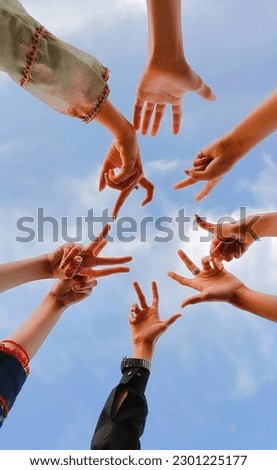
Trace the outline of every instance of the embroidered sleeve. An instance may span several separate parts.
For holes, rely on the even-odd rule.
[[[10,340],[6,340],[0,343],[0,427],[1,427],[16,399],[29,373],[29,358],[27,352],[19,345]]]
[[[30,371],[29,364],[29,356],[26,350],[20,345],[10,340],[5,340],[0,343],[0,351],[2,351],[15,357],[21,365],[27,375],[29,375]]]
[[[5,72],[26,90],[58,112],[82,119],[86,123],[94,119],[101,109],[109,94],[109,88],[107,82],[109,75],[109,70],[102,65],[96,58],[60,40],[48,31],[29,15],[17,0],[0,0],[0,70]]]

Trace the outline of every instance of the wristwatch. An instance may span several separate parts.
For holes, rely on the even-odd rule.
[[[152,364],[148,361],[144,359],[134,358],[129,358],[126,356],[122,358],[121,365],[121,371],[123,375],[129,368],[137,367],[141,367],[145,368],[150,371],[151,365]]]

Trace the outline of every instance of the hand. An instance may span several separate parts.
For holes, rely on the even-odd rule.
[[[182,285],[198,290],[200,293],[187,298],[182,302],[181,307],[186,307],[187,305],[210,301],[224,301],[234,304],[239,291],[246,286],[237,278],[224,269],[222,264],[218,260],[213,259],[209,256],[202,258],[202,271],[198,268],[182,250],[178,250],[178,254],[191,273],[195,275],[194,279],[187,278],[173,272],[168,272],[168,276]]]
[[[200,95],[204,99],[212,101],[216,99],[212,91],[185,61],[169,66],[164,63],[155,63],[149,61],[143,73],[138,86],[136,99],[134,105],[133,120],[134,126],[138,131],[140,128],[143,135],[147,134],[153,114],[153,120],[150,134],[153,136],[157,135],[165,110],[167,104],[172,104],[172,134],[178,134],[181,128],[182,112],[182,100],[183,96],[186,92],[193,91]],[[144,109],[143,118],[141,115]]]
[[[204,148],[197,154],[193,162],[193,168],[184,171],[189,177],[174,185],[174,189],[181,189],[206,179],[208,181],[196,196],[194,200],[199,201],[206,197],[219,182],[226,173],[231,170],[231,169],[243,155],[239,143],[225,137],[223,137],[215,141]]]
[[[158,288],[156,282],[152,281],[151,285],[152,289],[152,303],[148,306],[144,295],[138,283],[134,281],[133,285],[138,297],[140,304],[140,308],[136,303],[131,306],[129,318],[131,334],[134,347],[138,346],[138,344],[154,344],[158,339],[181,315],[180,313],[172,315],[167,320],[161,321],[159,315],[159,301]]]
[[[93,278],[88,275],[84,274],[78,274],[73,279],[61,281],[56,282],[48,294],[61,306],[66,308],[73,304],[81,301],[88,297],[92,292],[93,288],[97,285],[97,281]]]
[[[116,219],[120,209],[131,192],[138,185],[146,190],[146,196],[140,205],[144,206],[153,199],[154,185],[144,177],[141,159],[136,135],[135,130],[131,139],[125,135],[121,138],[117,138],[112,144],[106,156],[100,173],[99,184],[99,190],[102,191],[108,186],[121,192],[116,202],[112,212],[112,217]],[[115,168],[121,168],[121,173],[116,175],[114,171]]]
[[[210,247],[210,256],[219,260],[224,260],[228,262],[235,258],[240,258],[248,249],[254,241],[259,238],[254,229],[255,220],[259,220],[259,216],[253,216],[237,221],[234,223],[214,224],[203,220],[200,216],[196,215],[196,222],[201,228],[215,234]]]
[[[99,255],[108,242],[105,238],[108,234],[111,228],[110,225],[107,224],[95,239],[95,240],[88,244],[83,250],[82,255],[81,274],[85,273],[91,275],[89,276],[94,278],[106,276],[117,273],[125,273],[130,271],[130,267],[117,266],[108,268],[98,269],[99,270],[91,269],[83,269],[86,268],[92,268],[96,266],[109,265],[113,265],[130,262],[132,260],[132,256],[114,257],[100,257]]]
[[[66,243],[47,255],[47,259],[51,276],[54,278],[63,280],[73,278],[79,269],[83,259],[81,255],[83,250],[83,245],[76,245],[72,243]]]

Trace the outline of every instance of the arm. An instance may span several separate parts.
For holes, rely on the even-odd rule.
[[[196,214],[196,223],[202,228],[214,234],[210,249],[210,253],[212,257],[217,258],[221,260],[230,261],[234,258],[238,258],[242,256],[255,241],[263,237],[273,237],[277,236],[277,212],[270,213],[266,213],[250,215],[243,219],[237,221],[233,223],[215,224],[204,220]]]
[[[109,75],[109,70],[105,67],[94,57],[61,40],[48,31],[35,19],[31,17],[17,0],[9,0],[9,2],[0,1],[0,70],[6,72],[15,82],[56,111],[69,116],[78,118],[87,123],[95,119],[114,135],[114,145],[119,153],[119,160],[116,166],[121,172],[113,178],[113,182],[118,184],[132,177],[136,185],[143,176],[142,165],[135,167],[136,161],[140,159],[135,130],[125,117],[112,104],[108,99],[109,89],[107,82]]]
[[[152,137],[157,134],[167,104],[171,104],[173,117],[172,130],[173,134],[178,134],[181,128],[182,108],[182,99],[184,94],[189,91],[194,91],[206,100],[214,100],[215,97],[211,90],[193,70],[189,65],[184,55],[181,18],[181,0],[147,0],[148,20],[148,62],[139,82],[134,109],[134,124],[136,129],[141,128],[142,135],[147,133],[152,115],[154,115],[151,132]],[[141,115],[144,108],[144,114],[141,120]]]
[[[58,281],[52,288],[31,316],[14,332],[5,340],[0,343],[0,427],[1,427],[16,399],[29,373],[29,360],[32,359],[44,341],[50,333],[66,308],[73,304],[82,300],[91,294],[93,288],[98,282],[86,276],[78,275],[73,279],[62,281]]]
[[[144,394],[149,375],[150,367],[154,352],[157,339],[182,315],[178,314],[173,315],[164,321],[160,320],[158,308],[159,299],[157,286],[155,282],[152,282],[152,304],[148,306],[143,293],[138,283],[134,282],[134,287],[140,303],[140,308],[137,304],[133,304],[130,311],[129,322],[133,347],[132,357],[123,359],[121,367],[122,373],[122,378],[119,384],[111,393],[101,413],[91,442],[91,449],[99,449],[121,450],[140,449],[140,438],[144,430],[147,413],[147,403]]]
[[[58,112],[82,119],[85,122],[89,122],[99,113],[109,94],[109,89],[106,83],[108,76],[108,70],[97,59],[67,43],[59,39],[44,28],[36,19],[32,18],[17,0],[10,0],[6,2],[1,0],[0,5],[0,69],[5,72],[23,88]]]
[[[196,195],[195,200],[199,201],[209,194],[214,187],[229,170],[245,155],[254,147],[277,129],[277,91],[274,91],[233,129],[201,150],[196,156],[193,162],[193,168],[184,171],[188,176],[186,179],[174,185],[175,189],[180,189],[192,185],[199,181],[206,180],[208,181],[201,191]]]
[[[195,277],[191,279],[169,271],[168,276],[182,285],[192,288],[199,291],[199,293],[187,298],[182,302],[181,307],[184,307],[202,302],[219,301],[229,303],[235,307],[249,312],[273,321],[277,321],[277,296],[261,293],[251,289],[246,286],[236,277],[223,268],[222,264],[215,259],[214,260],[210,257],[203,257],[202,264],[203,269],[201,270],[194,264],[182,250],[178,250],[178,254],[186,266]]]
[[[108,242],[105,238],[111,229],[110,225],[106,225],[93,242],[90,243],[85,247],[79,244],[67,243],[59,247],[54,251],[44,255],[28,259],[13,262],[0,265],[0,292],[7,290],[28,282],[44,279],[54,278],[63,280],[73,278],[78,272],[84,272],[91,277],[98,277],[107,276],[112,274],[129,272],[129,268],[122,266],[115,266],[119,264],[132,261],[132,256],[114,257],[100,257],[99,255]],[[92,268],[109,264],[111,266],[96,270]]]
[[[82,262],[82,258],[80,255],[83,249],[82,245],[76,245],[68,243],[59,247],[55,250],[53,252],[36,257],[8,263],[0,265],[0,292],[2,292],[28,282],[50,278],[65,279],[73,277],[77,272]]]

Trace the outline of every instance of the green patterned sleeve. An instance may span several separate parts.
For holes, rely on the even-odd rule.
[[[0,0],[0,70],[6,73],[23,88],[58,112],[82,119],[86,123],[95,118],[109,95],[109,88],[107,84],[109,70],[100,63],[96,58],[57,38],[27,13],[20,3],[15,0]]]

